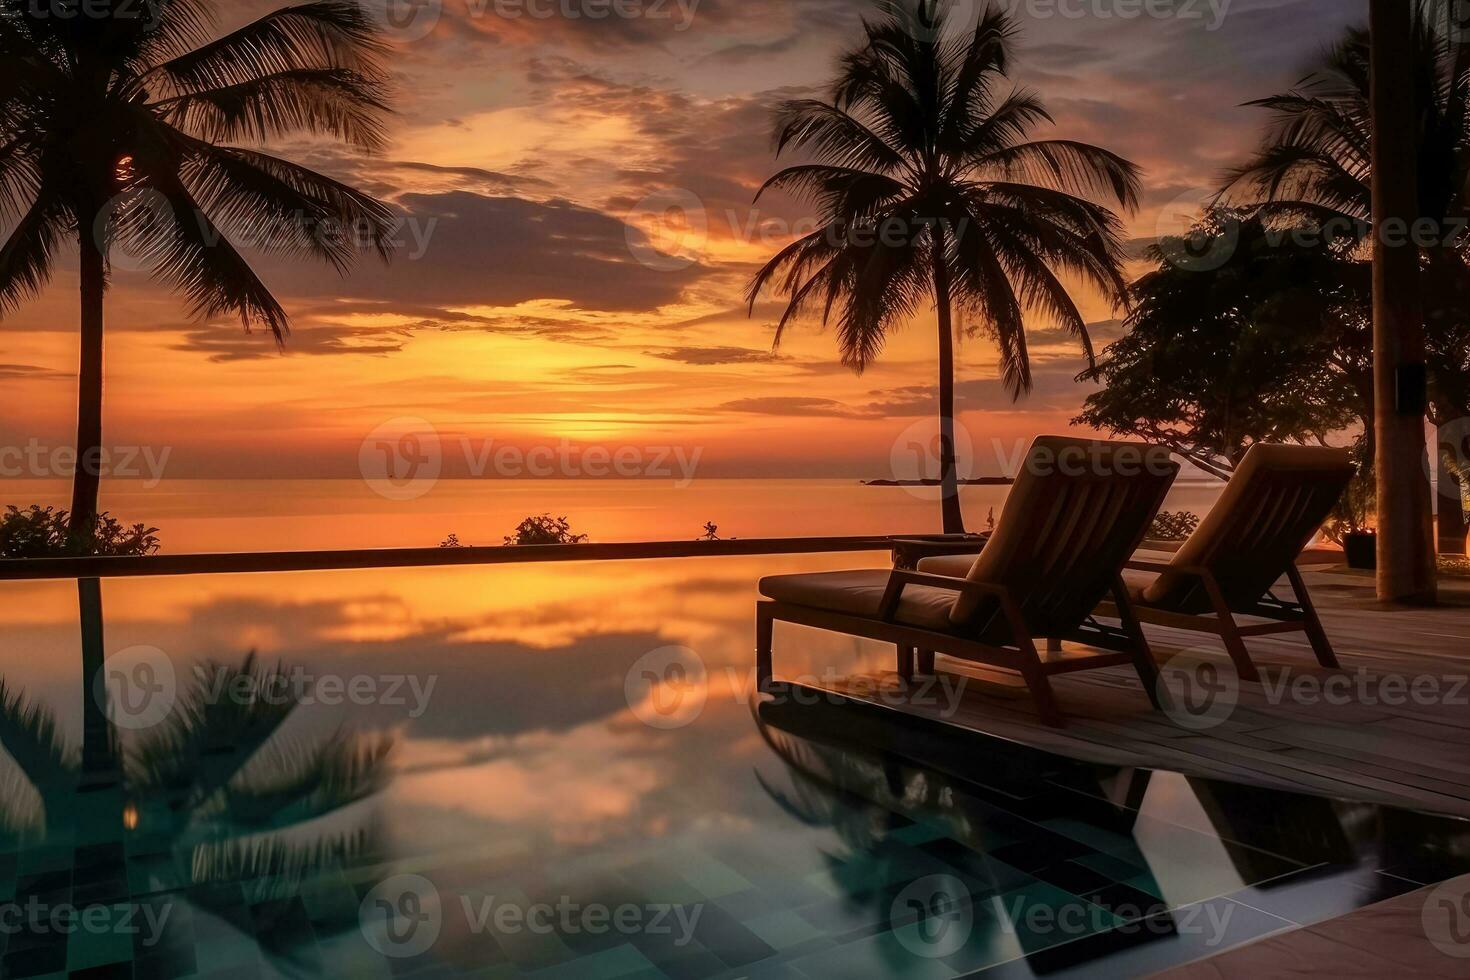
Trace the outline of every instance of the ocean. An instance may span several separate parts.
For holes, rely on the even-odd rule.
[[[686,485],[654,480],[440,480],[423,495],[410,500],[388,499],[360,480],[164,480],[156,484],[133,480],[104,481],[101,507],[129,524],[141,521],[158,528],[164,554],[369,548],[433,547],[453,533],[466,545],[499,545],[527,515],[566,516],[573,531],[600,543],[697,539],[711,521],[723,538],[937,533],[942,528],[936,488],[866,486],[854,479],[699,479]],[[0,504],[68,506],[69,486],[63,481],[0,481]],[[990,511],[1000,514],[1009,486],[962,487],[962,502],[970,530],[983,530]],[[1218,482],[1181,481],[1173,489],[1165,508],[1206,514],[1224,486]]]

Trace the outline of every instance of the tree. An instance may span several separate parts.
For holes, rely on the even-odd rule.
[[[882,19],[864,22],[865,42],[843,57],[828,100],[791,100],[779,107],[775,133],[776,154],[800,149],[812,160],[785,168],[769,179],[756,197],[778,188],[816,204],[820,227],[782,249],[754,278],[747,294],[752,307],[769,286],[790,298],[776,329],[776,344],[790,321],[803,313],[819,312],[825,324],[835,317],[843,363],[860,372],[880,354],[888,335],[933,301],[938,320],[940,464],[945,532],[963,532],[955,458],[953,349],[956,311],[968,314],[966,332],[985,331],[999,346],[1004,384],[1018,400],[1032,385],[1024,316],[1031,310],[1045,315],[1078,337],[1090,361],[1093,350],[1084,319],[1062,280],[1072,276],[1115,298],[1123,295],[1121,222],[1096,196],[1130,209],[1136,205],[1140,173],[1133,164],[1101,148],[1067,139],[1029,140],[1032,129],[1051,119],[1038,95],[1023,89],[1005,90],[1017,28],[1009,13],[989,6],[969,33],[949,23],[949,3],[934,0],[884,4]]]
[[[381,148],[388,101],[378,28],[357,0],[317,0],[278,10],[214,40],[212,0],[58,0],[49,4],[0,0],[0,218],[11,230],[0,252],[0,317],[9,314],[48,283],[63,240],[74,240],[79,248],[81,307],[76,474],[70,511],[74,535],[85,536],[98,515],[102,422],[104,301],[114,244],[126,245],[159,278],[185,295],[197,316],[237,315],[247,330],[259,325],[283,341],[290,327],[287,314],[241,253],[236,240],[262,250],[320,259],[344,272],[364,246],[387,258],[391,213],[387,206],[344,184],[255,148],[276,137],[303,133],[330,137],[367,152]]]
[[[1369,313],[1369,269],[1350,258],[1353,240],[1330,240],[1311,227],[1269,228],[1259,217],[1223,207],[1212,207],[1188,236],[1161,239],[1148,253],[1157,266],[1130,286],[1127,331],[1079,381],[1102,382],[1103,388],[1089,397],[1075,423],[1164,445],[1223,480],[1255,442],[1326,442],[1328,437],[1358,424],[1371,446],[1373,429],[1373,386]]]
[[[1301,220],[1357,230],[1361,239],[1378,247],[1385,262],[1395,260],[1395,242],[1418,250],[1419,289],[1405,288],[1423,295],[1425,345],[1429,355],[1431,419],[1443,427],[1470,416],[1470,400],[1457,382],[1458,367],[1470,359],[1463,347],[1466,304],[1462,300],[1470,289],[1470,241],[1465,234],[1470,218],[1470,49],[1448,28],[1450,12],[1443,0],[1415,0],[1409,12],[1392,3],[1374,11],[1384,16],[1383,44],[1397,38],[1405,50],[1381,55],[1389,65],[1402,66],[1407,88],[1393,91],[1414,112],[1379,113],[1379,126],[1403,128],[1403,140],[1412,144],[1418,178],[1404,185],[1417,191],[1417,211],[1374,233],[1374,155],[1391,147],[1391,138],[1374,145],[1373,41],[1366,27],[1352,29],[1325,57],[1318,69],[1296,90],[1252,103],[1277,115],[1256,155],[1232,175],[1226,192],[1233,200],[1252,203],[1267,220]],[[1464,550],[1464,520],[1459,507],[1441,507],[1449,542]],[[1413,361],[1422,359],[1416,343],[1403,355]],[[1387,338],[1399,346],[1401,329]],[[1400,190],[1400,181],[1388,180],[1389,190]],[[1388,391],[1394,377],[1379,379]],[[1413,263],[1402,269],[1412,279]]]

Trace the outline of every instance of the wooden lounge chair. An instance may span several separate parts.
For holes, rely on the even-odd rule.
[[[935,652],[1020,672],[1045,723],[1062,724],[1049,679],[1053,674],[1132,663],[1157,707],[1156,669],[1122,579],[1122,567],[1139,544],[1179,470],[1165,449],[1133,443],[1104,442],[1060,437],[1040,437],[1032,446],[991,540],[964,578],[950,578],[913,571],[881,569],[768,577],[759,582],[763,600],[757,608],[757,680],[762,692],[771,689],[773,624],[778,620],[896,644],[899,675],[932,672]],[[1077,641],[1094,649],[1041,655],[1035,637]],[[1092,613],[1111,593],[1120,625],[1098,623]]]
[[[1257,444],[1248,453],[1206,519],[1169,562],[1134,560],[1127,563],[1125,577],[1134,614],[1144,623],[1219,635],[1242,680],[1256,682],[1260,676],[1244,643],[1247,637],[1303,631],[1322,666],[1336,669],[1339,665],[1295,562],[1334,508],[1356,471],[1347,451],[1330,448]],[[931,574],[962,574],[963,558],[946,557],[921,561],[920,569]],[[1282,577],[1287,578],[1295,595],[1294,601],[1278,598],[1272,591]],[[1237,617],[1261,619],[1264,623],[1242,624]],[[1105,605],[1099,612],[1112,614]]]

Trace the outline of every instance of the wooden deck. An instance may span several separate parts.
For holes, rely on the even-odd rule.
[[[1423,889],[1320,924],[1287,931],[1192,964],[1153,975],[1156,980],[1225,980],[1236,977],[1294,978],[1299,977],[1372,978],[1407,976],[1439,980],[1461,980],[1470,974],[1470,945],[1451,932],[1431,938],[1425,926],[1425,904],[1470,893],[1470,877]]]
[[[959,703],[921,706],[904,700],[900,708],[1084,760],[1161,769],[1470,818],[1470,581],[1446,584],[1442,606],[1431,609],[1388,609],[1376,603],[1371,576],[1335,567],[1307,566],[1307,580],[1344,668],[1340,675],[1317,665],[1301,633],[1248,641],[1264,676],[1261,684],[1238,684],[1234,709],[1216,726],[1195,731],[1152,709],[1132,668],[1117,667],[1055,677],[1053,683],[1068,726],[1058,730],[1042,725],[1018,676],[940,657],[938,671],[968,678]],[[1235,678],[1230,663],[1218,641],[1206,635],[1148,627],[1156,659],[1162,664],[1182,653],[1218,664],[1219,677]],[[876,682],[892,693],[902,689],[897,674],[887,672],[839,679],[831,687],[859,698]],[[1336,675],[1340,691],[1328,698],[1322,683]],[[779,639],[776,674],[780,674]]]

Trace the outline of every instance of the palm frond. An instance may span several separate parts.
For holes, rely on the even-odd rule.
[[[213,146],[200,140],[187,143],[187,161],[181,172],[206,213],[218,225],[262,250],[322,258],[344,273],[363,249],[372,249],[385,259],[390,256],[394,211],[370,196],[301,166],[258,151]]]
[[[275,10],[225,36],[156,66],[140,80],[147,85],[163,85],[165,98],[233,87],[275,75],[303,70],[341,68],[381,82],[385,77],[382,61],[386,48],[378,25],[357,0],[316,0]]]
[[[1111,197],[1127,210],[1136,209],[1141,188],[1141,171],[1136,165],[1114,153],[1089,144],[1068,140],[1044,140],[1030,142],[983,154],[972,161],[982,173],[998,173],[1001,180],[1037,184],[1080,196],[1102,195]]]
[[[298,68],[155,102],[154,107],[169,124],[209,142],[261,142],[299,132],[327,135],[364,151],[377,152],[387,144],[383,120],[390,111],[384,83],[349,68]]]
[[[59,197],[46,188],[14,226],[8,239],[0,249],[0,317],[14,311],[22,303],[38,294],[50,279],[56,249],[69,218]]]

